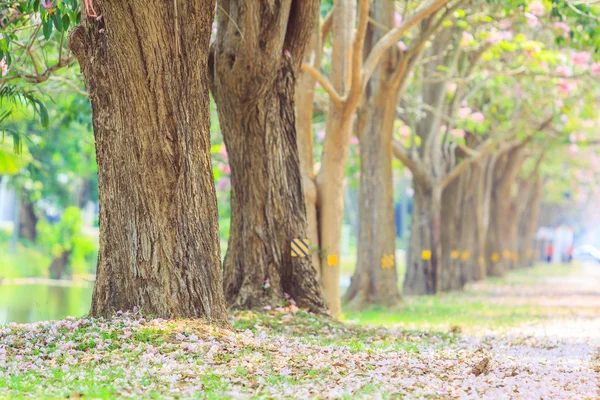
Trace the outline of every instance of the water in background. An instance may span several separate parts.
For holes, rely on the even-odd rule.
[[[55,320],[64,318],[68,316],[80,317],[86,315],[89,311],[91,301],[92,287],[63,286],[44,284],[0,284],[0,325],[12,322],[22,323],[46,320]]]

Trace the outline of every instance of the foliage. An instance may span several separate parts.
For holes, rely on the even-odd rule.
[[[84,233],[83,228],[83,222],[80,208],[75,207],[67,207],[58,223],[51,224],[44,220],[38,222],[38,228],[40,236],[40,244],[45,247],[52,257],[58,257],[65,252],[71,252],[70,262],[71,272],[78,273],[94,271],[90,267],[95,266],[95,257],[97,257],[97,243]]]

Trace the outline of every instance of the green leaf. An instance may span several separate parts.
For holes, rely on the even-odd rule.
[[[52,21],[49,19],[43,22],[43,33],[46,40],[47,40],[50,38],[52,31],[53,28]]]
[[[63,31],[63,25],[61,17],[57,14],[54,14],[53,18],[54,25],[59,33]]]
[[[66,31],[68,31],[70,24],[70,19],[68,15],[66,14],[65,14],[62,19],[63,26],[63,30]]]

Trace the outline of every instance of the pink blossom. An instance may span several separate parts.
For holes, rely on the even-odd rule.
[[[554,23],[554,27],[562,30],[564,35],[568,34],[570,32],[570,28],[566,23],[559,21]]]
[[[563,107],[564,103],[564,101],[560,98],[556,99],[555,99],[554,103],[555,107],[559,108]]]
[[[540,17],[544,15],[544,7],[542,3],[536,0],[528,5],[529,11],[534,15],[538,17]]]
[[[359,140],[356,136],[352,136],[350,139],[350,144],[353,145],[357,145],[359,144]]]
[[[485,121],[485,116],[480,112],[476,112],[472,114],[471,114],[470,118],[479,123],[481,123]]]
[[[589,52],[582,51],[574,54],[572,60],[576,65],[582,65],[586,64],[590,61],[591,57],[591,56]]]
[[[407,50],[407,46],[403,41],[399,41],[397,44],[398,48],[403,52]]]
[[[567,77],[571,76],[572,74],[572,72],[570,68],[566,66],[559,66],[555,69],[555,73],[562,76]]]
[[[317,129],[316,134],[317,141],[322,141],[325,137],[325,131],[323,130],[318,130]]]
[[[466,119],[472,112],[471,108],[467,107],[463,107],[459,109],[458,113],[458,117],[461,119]]]
[[[46,9],[50,9],[54,7],[53,4],[52,0],[46,0],[42,1],[42,6]]]
[[[398,131],[401,137],[409,137],[411,131],[409,127],[406,125],[404,125],[400,127]]]
[[[461,45],[463,47],[468,45],[475,40],[472,34],[468,32],[464,31],[462,32]]]
[[[439,129],[440,131],[440,133],[444,133],[447,129],[447,125],[441,125]]]
[[[448,83],[447,90],[448,94],[452,94],[451,95],[455,93],[457,88],[457,84],[455,83],[450,83],[449,85]]]
[[[537,17],[531,13],[527,12],[524,13],[524,14],[527,20],[527,22],[528,26],[532,27],[536,27],[541,26],[541,24]]]
[[[568,95],[574,90],[577,88],[577,84],[574,82],[568,82],[570,81],[564,79],[560,79],[558,85],[558,89],[560,93],[564,95]]]
[[[218,180],[217,185],[217,190],[223,192],[227,190],[230,184],[230,178],[228,177],[222,177]]]
[[[578,153],[579,149],[578,145],[576,144],[571,144],[569,147],[569,151],[571,154],[575,154]]]
[[[591,73],[596,76],[600,76],[600,62],[595,62],[597,63],[593,63],[590,68]]]
[[[465,131],[461,129],[453,129],[450,131],[450,135],[456,138],[464,138],[465,136]]]
[[[400,13],[396,12],[394,14],[394,18],[395,26],[397,27],[401,25],[403,20],[402,15]]]
[[[0,60],[0,64],[1,76],[3,77],[7,75],[8,71],[8,66],[4,58]]]
[[[226,152],[226,147],[223,143],[220,148],[219,153],[224,159],[227,159],[228,157],[227,150]]]
[[[223,167],[223,171],[225,174],[229,174],[231,173],[231,169],[229,164],[225,164]]]

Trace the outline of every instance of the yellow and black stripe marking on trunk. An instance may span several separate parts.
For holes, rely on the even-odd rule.
[[[308,239],[300,238],[294,238],[291,242],[291,253],[292,257],[307,257],[309,254],[309,243]]]
[[[384,255],[381,260],[382,265],[382,269],[390,269],[395,266],[394,255]]]

